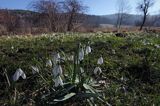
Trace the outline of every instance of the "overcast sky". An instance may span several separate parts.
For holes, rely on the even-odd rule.
[[[87,12],[88,14],[99,15],[113,14],[116,13],[116,6],[117,0],[80,0],[84,3],[83,4],[88,6],[89,8]],[[37,1],[35,0],[0,0],[0,8],[16,9],[28,9],[29,2],[30,4],[31,2],[32,1]],[[131,8],[130,13],[133,14],[137,14],[140,12],[135,9],[136,8],[136,4],[141,0],[128,0],[129,4]],[[155,0],[155,2],[156,2],[154,6],[151,10],[150,12],[153,14],[159,13],[158,12],[160,9],[160,0]]]

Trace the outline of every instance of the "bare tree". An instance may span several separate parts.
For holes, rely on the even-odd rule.
[[[145,21],[146,22],[149,11],[150,7],[152,7],[154,4],[154,0],[143,0],[139,3],[138,4],[137,9],[139,10],[143,13],[143,17],[141,25],[139,30],[142,30],[144,25],[145,25]]]
[[[75,0],[65,0],[63,4],[64,10],[66,14],[67,18],[67,31],[72,31],[70,30],[75,29],[73,28],[75,23],[83,23],[81,22],[85,19],[82,19],[84,15],[83,13],[84,13],[87,7],[82,4],[81,1]]]
[[[127,0],[117,0],[117,5],[116,6],[118,13],[117,11],[117,16],[116,27],[119,31],[121,27],[121,26],[125,20],[128,16],[128,13],[130,10],[131,9]]]
[[[59,19],[59,15],[58,15],[61,10],[59,7],[59,5],[56,1],[52,0],[41,0],[39,1],[33,2],[32,7],[38,12],[42,14],[40,15],[44,17],[42,18],[47,18],[44,20],[48,21],[46,22],[46,26],[48,26],[49,30],[52,31],[56,31],[56,21],[57,23]]]

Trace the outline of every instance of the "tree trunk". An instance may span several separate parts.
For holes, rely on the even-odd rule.
[[[71,13],[69,18],[67,27],[67,31],[71,31],[72,27],[73,14],[74,13]]]
[[[144,14],[143,20],[139,30],[141,31],[142,30],[146,20],[146,16],[148,15]]]

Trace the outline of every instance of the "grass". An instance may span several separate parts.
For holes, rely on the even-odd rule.
[[[92,72],[97,65],[97,59],[101,56],[103,56],[104,62],[101,66],[102,70],[102,74],[99,76],[91,75],[95,80],[100,82],[96,88],[102,91],[100,94],[103,98],[104,104],[102,101],[96,100],[93,102],[91,97],[84,95],[90,99],[83,99],[78,96],[73,96],[76,98],[70,98],[61,102],[56,105],[91,105],[95,104],[100,105],[119,105],[117,106],[126,105],[140,105],[149,106],[153,105],[157,106],[160,105],[160,39],[160,35],[156,34],[142,33],[128,33],[128,37],[117,37],[110,33],[84,33],[86,34],[78,33],[58,33],[56,34],[44,34],[40,36],[19,36],[7,37],[5,36],[0,38],[0,71],[1,69],[0,78],[0,87],[2,88],[0,91],[0,105],[20,105],[24,104],[29,105],[46,105],[48,101],[53,102],[50,99],[53,95],[44,100],[44,99],[39,98],[47,94],[46,92],[51,91],[55,93],[59,91],[64,90],[63,88],[55,89],[56,91],[51,90],[54,84],[52,80],[51,73],[52,69],[45,66],[46,61],[53,58],[53,53],[58,51],[62,56],[64,52],[67,57],[73,54],[77,49],[77,44],[82,43],[80,44],[85,45],[89,42],[92,49],[92,53],[87,57],[89,59],[84,59],[83,64],[84,69],[89,68],[88,71]],[[19,67],[25,72],[27,76],[26,80],[21,79],[16,82],[12,81],[12,76]],[[32,70],[31,66],[37,66],[40,71],[40,75],[32,75]],[[67,73],[69,69],[67,66],[68,63],[63,62],[62,66],[64,73]],[[63,79],[67,79],[70,76],[64,76]],[[89,89],[85,85],[83,88]],[[69,80],[63,80],[67,82]]]

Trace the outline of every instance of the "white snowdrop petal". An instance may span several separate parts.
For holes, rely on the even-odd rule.
[[[54,81],[55,83],[55,87],[58,87],[59,85],[57,77]]]
[[[52,72],[54,77],[57,77],[58,75],[62,75],[63,71],[61,65],[57,65],[53,68]]]
[[[17,81],[19,79],[20,75],[19,71],[16,71],[13,76],[13,81]]]
[[[92,47],[88,46],[86,48],[86,54],[87,56],[90,52],[91,54],[91,48]]]
[[[60,58],[61,58],[59,53],[58,53],[54,55],[53,58],[54,64],[56,64],[59,60],[60,62]]]
[[[80,68],[80,72],[83,73],[84,73],[84,70],[81,66]]]
[[[19,69],[17,69],[13,76],[13,81],[16,81],[20,78],[18,77],[23,77],[21,78],[26,79],[26,75],[25,74],[20,67]]]
[[[39,71],[38,67],[32,66],[31,65],[33,75],[34,74],[39,73]]]
[[[18,73],[19,71],[20,76],[24,73],[21,68],[17,69]]]
[[[58,70],[57,72],[58,66],[57,65],[53,68],[52,72],[54,77],[56,77],[58,74]]]
[[[97,62],[97,64],[101,64],[99,65],[103,64],[103,59],[104,58],[100,57]]]
[[[68,57],[69,62],[70,61],[73,61],[74,60],[74,56],[72,55]]]
[[[46,63],[47,68],[48,67],[52,67],[52,61],[50,60],[49,59]]]
[[[14,46],[11,46],[11,49],[14,49]]]
[[[82,47],[81,50],[79,52],[79,59],[81,62],[84,58],[84,51]]]
[[[96,67],[94,70],[94,73],[95,75],[99,73],[102,73],[102,71],[100,67]]]
[[[24,79],[26,79],[26,74],[24,73],[20,76]]]
[[[63,85],[63,81],[61,77],[59,76],[54,80],[55,84],[55,87],[62,86]]]
[[[156,44],[155,45],[156,48],[160,48],[160,45]]]
[[[58,82],[61,87],[63,85],[63,81],[61,77],[59,75]]]
[[[59,75],[62,75],[62,71],[63,73],[61,65],[58,65],[58,71]]]

